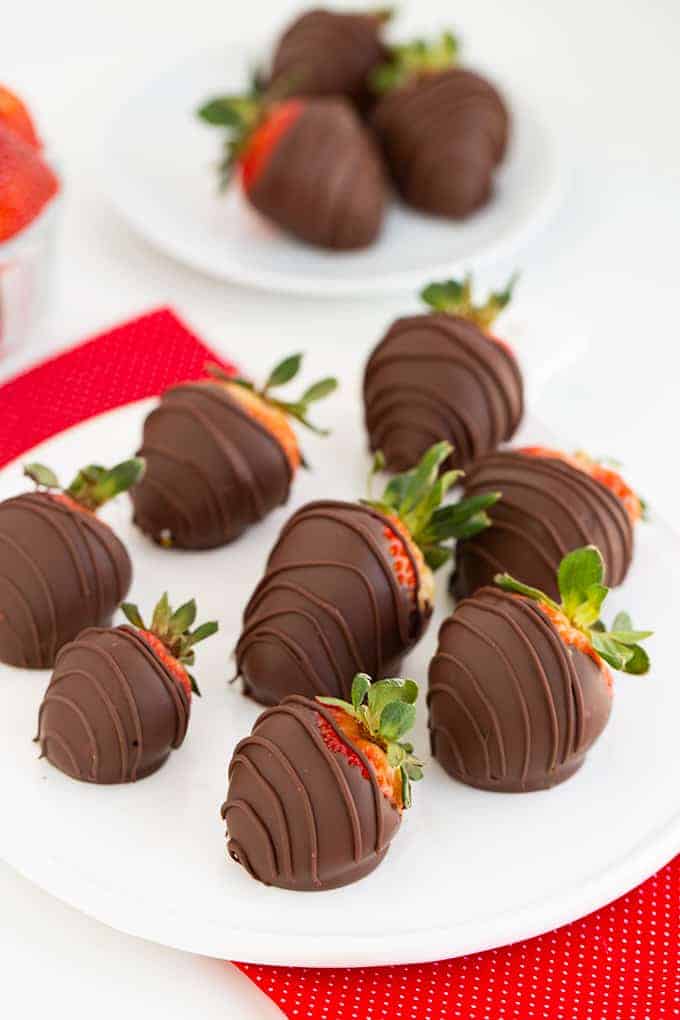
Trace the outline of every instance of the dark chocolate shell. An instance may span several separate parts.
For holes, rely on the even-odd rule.
[[[632,559],[634,527],[622,501],[607,487],[575,466],[557,459],[504,450],[483,458],[468,471],[465,480],[465,496],[491,491],[501,491],[502,498],[488,510],[493,525],[474,537],[457,543],[452,590],[457,598],[468,596],[484,585],[490,584],[496,574],[505,572],[557,599],[557,570],[562,559],[569,551],[591,544],[599,548],[605,561],[607,585],[614,588],[623,582]]]
[[[365,128],[348,102],[340,98],[307,100],[301,113],[281,138],[248,192],[247,198],[255,208],[286,231],[309,243],[331,249],[357,249],[371,244],[377,237],[382,224],[386,195],[386,179],[381,156],[370,132]]]
[[[140,454],[146,461],[146,474],[131,492],[135,523],[156,542],[165,543],[169,534],[173,546],[189,549],[212,549],[234,540],[249,526],[265,517],[271,510],[287,501],[292,477],[292,469],[281,444],[233,398],[225,387],[217,383],[184,383],[165,392],[159,405],[146,417]]]
[[[605,728],[611,709],[612,693],[607,672],[586,653],[565,644],[547,616],[530,600],[487,587],[480,590],[473,598],[462,601],[440,629],[438,649],[430,664],[428,698],[432,753],[451,776],[471,786],[497,791],[518,792],[548,788],[568,778],[580,767],[589,748]]]
[[[44,492],[30,492],[0,503],[0,660],[14,666],[33,668],[51,668],[58,650],[86,627],[106,625],[129,590],[132,573],[131,563],[125,547],[109,526],[89,512],[76,510],[55,496]]]
[[[371,451],[382,450],[389,470],[401,472],[414,466],[433,443],[446,439],[454,445],[453,465],[464,466],[511,438],[520,423],[523,413],[523,381],[516,359],[507,347],[486,335],[477,325],[462,317],[443,313],[433,313],[398,319],[391,327],[370,356],[364,375],[364,410]]]
[[[265,572],[245,610],[242,632],[236,648],[237,669],[244,681],[244,692],[263,704],[275,704],[291,694],[349,697],[352,678],[358,671],[379,677],[397,675],[403,656],[423,634],[430,614],[420,610],[414,593],[401,586],[394,575],[389,549],[391,533],[386,518],[373,509],[358,504],[330,501],[309,503],[294,514],[283,529],[267,563]],[[411,562],[417,577],[417,563]]]
[[[381,862],[400,823],[400,813],[380,790],[372,767],[362,752],[339,731],[331,713],[316,702],[295,695],[259,716],[251,735],[238,743],[229,766],[229,790],[221,815],[227,820],[228,854],[260,882],[284,888],[313,891],[333,888],[354,882],[372,871]],[[329,750],[318,727],[321,716],[361,762],[362,768],[352,765],[343,754]]]
[[[492,84],[479,75],[467,70],[455,68],[444,72],[424,76],[387,94],[375,107],[372,119],[397,188],[406,202],[426,212],[456,218],[465,217],[487,202],[493,188],[493,172],[505,153],[509,131],[509,114],[498,92]]]
[[[38,736],[42,755],[54,766],[75,779],[100,784],[132,782],[149,775],[161,767],[171,751],[181,745],[186,734],[191,704],[186,692],[133,628],[122,626],[117,628],[87,629],[61,650],[39,713]]]
[[[283,94],[319,96],[345,96],[364,108],[373,100],[367,84],[372,71],[387,58],[387,50],[381,39],[383,21],[378,14],[343,13],[314,8],[296,19],[284,32],[274,52],[269,84],[275,91],[280,88]]]

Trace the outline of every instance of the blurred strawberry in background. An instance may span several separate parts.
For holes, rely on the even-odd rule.
[[[33,221],[58,190],[59,184],[56,176],[37,151],[15,132],[0,124],[0,242],[8,240]]]
[[[42,146],[31,117],[25,105],[19,97],[4,85],[0,84],[0,124],[16,133],[27,143],[35,149],[40,149]]]

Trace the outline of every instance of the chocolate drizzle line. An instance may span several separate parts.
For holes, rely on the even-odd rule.
[[[504,345],[493,340],[474,324],[460,316],[435,313],[399,319],[390,328],[370,356],[366,367],[363,386],[366,423],[371,451],[382,449],[390,470],[403,470],[414,465],[434,440],[448,439],[455,448],[455,464],[464,466],[512,437],[523,416],[523,383],[517,361]]]
[[[47,493],[33,491],[0,503],[0,546],[6,547],[0,565],[0,659],[13,665],[35,668],[51,667],[60,647],[86,626],[107,624],[114,610],[127,593],[131,579],[131,564],[125,548],[111,529],[89,512],[74,509]]]
[[[265,573],[246,606],[242,632],[236,647],[237,675],[243,675],[245,692],[265,703],[274,704],[290,693],[347,695],[351,678],[358,670],[381,676],[397,667],[403,654],[421,636],[428,619],[412,601],[412,595],[397,582],[383,530],[386,526],[396,534],[392,523],[376,510],[357,504],[330,501],[307,504],[286,523],[270,556]],[[410,550],[404,546],[416,578],[419,570]],[[341,550],[344,555],[328,558],[330,547]],[[360,616],[356,611],[357,599],[368,608]]]
[[[170,749],[179,747],[186,736],[190,705],[185,692],[139,634],[129,626],[114,628],[89,628],[59,651],[53,675],[39,711],[37,739],[43,756],[75,778],[94,783],[114,783],[133,782],[159,768]],[[64,767],[64,760],[53,752],[55,747],[66,753],[71,769]]]
[[[502,499],[489,510],[493,526],[484,533],[458,544],[456,560],[456,574],[453,584],[457,597],[464,597],[483,585],[490,583],[497,572],[520,573],[525,582],[555,596],[557,567],[566,553],[582,545],[595,544],[602,552],[606,566],[608,584],[613,587],[622,584],[633,556],[634,529],[623,503],[606,486],[571,464],[552,458],[529,455],[520,452],[502,451],[484,458],[470,468],[464,482],[467,497],[490,490],[503,492]]]
[[[260,715],[250,736],[238,742],[228,770],[229,792],[220,814],[228,822],[228,851],[257,880],[286,888],[313,889],[332,888],[355,880],[374,868],[383,857],[400,822],[399,813],[381,792],[373,767],[362,751],[340,730],[332,714],[318,702],[294,695]],[[361,762],[365,775],[326,745],[318,726],[321,716],[341,741],[347,744]],[[304,830],[308,852],[303,858],[294,854],[295,835]],[[370,784],[372,812],[367,816],[367,801],[360,795],[367,780]],[[320,834],[328,835],[329,811],[336,840],[322,844]],[[346,856],[338,852],[345,831],[349,837]],[[311,786],[305,781],[311,775],[319,785]],[[317,789],[316,800],[311,797],[310,789]],[[319,770],[319,756],[327,767]],[[317,790],[328,787],[321,799]],[[258,749],[264,752],[255,763]],[[264,800],[258,800],[258,791],[262,792]],[[283,774],[289,782],[280,782]]]
[[[565,644],[546,615],[533,602],[487,586],[470,599],[463,600],[441,627],[438,648],[430,666],[428,698],[433,753],[452,776],[477,787],[510,791],[541,789],[562,781],[580,766],[587,751],[607,723],[612,697],[600,667],[579,649]]]

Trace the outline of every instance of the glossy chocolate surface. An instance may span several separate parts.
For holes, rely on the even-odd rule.
[[[40,709],[38,731],[41,752],[54,766],[75,779],[98,784],[124,783],[138,780],[156,771],[166,760],[171,750],[180,746],[186,734],[190,710],[190,701],[183,687],[176,681],[139,634],[131,627],[85,629],[76,640],[63,647],[57,658],[53,675]]]
[[[472,594],[478,588],[491,583],[496,573],[506,572],[554,598],[558,596],[556,577],[560,561],[570,551],[591,543],[599,548],[605,561],[607,583],[611,588],[620,585],[626,576],[633,555],[633,525],[623,503],[610,489],[578,468],[559,459],[504,450],[483,458],[468,471],[465,480],[465,494],[469,496],[488,491],[501,491],[503,498],[488,510],[493,525],[474,537],[458,543],[451,591],[459,598]]]
[[[586,753],[607,724],[611,708],[612,694],[605,671],[591,657],[575,647],[566,645],[546,615],[531,601],[486,586],[472,598],[462,601],[440,629],[438,649],[430,664],[428,698],[432,753],[451,776],[469,785],[489,790],[520,792],[548,788],[567,779],[582,765]]]
[[[112,529],[92,513],[69,506],[55,494],[31,492],[0,502],[0,660],[11,665],[30,668],[50,668],[59,649],[86,627],[109,624],[114,611],[128,593],[133,571],[127,551]]]
[[[222,813],[227,825],[229,855],[259,881],[284,888],[313,891],[333,888],[354,882],[371,871],[381,862],[400,823],[400,813],[380,790],[372,767],[363,753],[339,731],[331,713],[316,702],[295,695],[260,715],[250,735],[237,745],[229,767],[229,789]],[[319,725],[321,716],[342,742],[347,743],[362,766],[351,765],[345,755],[331,750],[324,740]]]
[[[179,548],[204,549],[216,547],[234,540],[248,527],[288,500],[292,471],[282,446],[262,425],[249,415],[220,383],[202,382],[177,385],[163,394],[160,404],[146,418],[140,455],[146,459],[146,474],[131,492],[135,523],[156,542],[163,542],[166,534],[171,535],[171,544]]]
[[[244,682],[244,692],[263,704],[276,704],[289,694],[349,696],[352,678],[359,671],[380,678],[398,673],[402,658],[423,634],[430,614],[420,610],[416,596],[396,580],[389,549],[394,534],[387,519],[373,509],[354,503],[330,501],[309,503],[294,514],[283,529],[267,563],[267,567],[244,612],[243,629],[236,648],[237,669]],[[417,565],[412,559],[412,565],[417,577]]]
[[[397,319],[369,357],[364,376],[364,409],[371,451],[383,450],[389,471],[402,471],[413,467],[433,443],[447,439],[455,446],[452,462],[455,466],[464,466],[511,438],[520,423],[523,413],[523,381],[516,359],[504,344],[488,336],[476,325],[463,317],[442,313],[431,313]]]

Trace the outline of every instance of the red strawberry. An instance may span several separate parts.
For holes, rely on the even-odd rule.
[[[386,519],[384,534],[396,578],[401,586],[411,592],[414,604],[422,611],[429,611],[434,601],[434,587],[433,572],[449,558],[450,550],[444,543],[453,538],[468,538],[485,528],[491,523],[485,511],[498,500],[500,493],[488,493],[442,507],[443,496],[464,474],[459,470],[439,472],[452,451],[452,445],[443,441],[429,448],[418,465],[405,473],[393,476],[378,501],[370,499],[363,502],[382,513]],[[379,452],[374,459],[373,473],[384,466],[384,458]]]
[[[24,475],[30,478],[40,487],[46,489],[51,498],[66,505],[72,510],[94,513],[106,502],[128,489],[142,478],[146,465],[142,458],[135,458],[121,463],[110,469],[94,464],[88,465],[80,470],[67,489],[62,489],[56,475],[50,468],[38,463],[24,465]]]
[[[0,124],[11,130],[22,138],[27,144],[36,149],[41,149],[41,144],[30,115],[26,107],[19,97],[5,86],[0,85]]]
[[[8,240],[32,222],[57,191],[59,186],[57,178],[35,149],[14,132],[0,123],[0,242]]]
[[[639,674],[646,673],[649,668],[649,658],[638,642],[652,635],[652,631],[635,631],[627,613],[619,613],[614,621],[612,631],[608,632],[600,619],[600,610],[609,590],[604,585],[604,560],[595,546],[586,546],[567,554],[561,562],[558,572],[558,584],[561,600],[559,605],[542,591],[525,585],[506,574],[497,575],[495,581],[504,590],[521,597],[533,600],[550,621],[560,638],[567,646],[576,647],[598,664],[608,685],[612,686],[611,674],[604,663],[624,672]]]
[[[192,692],[201,694],[192,675],[188,672],[186,667],[193,665],[195,658],[194,645],[218,631],[218,623],[213,621],[202,624],[192,631],[190,629],[196,618],[196,602],[192,599],[173,611],[168,600],[167,593],[164,593],[154,610],[151,624],[148,628],[142,618],[136,605],[129,603],[123,603],[121,608],[130,623],[135,626],[154,654],[183,688],[190,699]]]
[[[308,387],[298,401],[286,402],[274,397],[270,391],[292,380],[300,369],[302,355],[296,354],[290,356],[275,366],[262,389],[257,390],[251,381],[227,375],[216,365],[208,365],[207,370],[213,378],[206,382],[213,383],[217,380],[239,404],[243,409],[272,435],[283,449],[293,474],[301,464],[302,459],[296,435],[289,420],[293,418],[319,434],[326,435],[326,431],[318,429],[310,423],[307,417],[309,405],[331,394],[338,387],[336,378],[327,377]]]
[[[583,451],[578,451],[572,455],[550,448],[539,446],[521,448],[520,452],[526,455],[562,460],[583,471],[614,493],[624,505],[632,522],[636,523],[644,516],[645,510],[644,502],[627,483],[618,471],[593,459]]]
[[[367,674],[356,674],[352,685],[351,703],[328,697],[316,698],[320,703],[329,708],[339,732],[319,713],[318,724],[326,745],[334,752],[343,755],[352,766],[360,769],[365,778],[369,778],[365,765],[357,751],[367,759],[382,792],[399,811],[411,804],[410,782],[422,778],[422,762],[413,755],[413,746],[400,740],[412,727],[415,720],[415,703],[418,693],[418,687],[413,680],[387,679],[373,684]]]
[[[226,186],[236,168],[240,173],[241,187],[251,205],[283,229],[307,242],[334,249],[351,249],[365,246],[374,240],[381,226],[386,194],[385,174],[377,146],[348,101],[340,97],[279,99],[257,93],[244,97],[219,97],[204,104],[197,113],[208,123],[224,128],[228,131],[221,171],[222,184]]]

